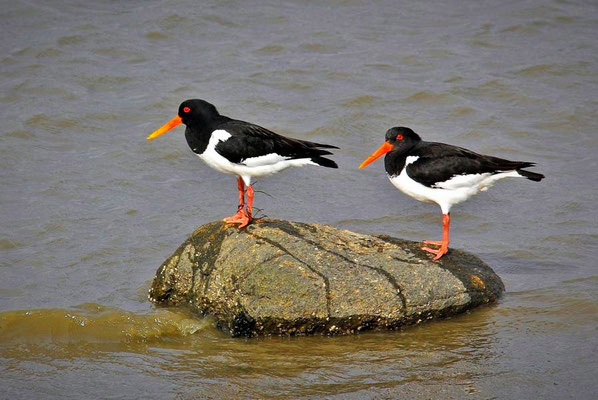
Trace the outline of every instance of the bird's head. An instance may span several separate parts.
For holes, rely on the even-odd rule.
[[[177,115],[172,119],[147,137],[147,140],[152,140],[163,134],[182,123],[188,126],[196,125],[201,126],[207,124],[219,115],[219,114],[215,106],[201,99],[189,99],[180,104]]]
[[[406,151],[422,139],[412,129],[405,127],[393,127],[386,132],[385,141],[379,148],[360,164],[359,169],[363,168],[371,163],[384,154],[394,151]]]

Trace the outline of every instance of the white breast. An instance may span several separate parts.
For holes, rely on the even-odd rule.
[[[221,172],[228,173],[232,173],[231,168],[232,164],[225,158],[216,152],[215,147],[221,142],[225,141],[232,136],[231,134],[224,130],[215,130],[212,134],[210,138],[207,146],[204,152],[198,155],[203,161],[211,167]]]

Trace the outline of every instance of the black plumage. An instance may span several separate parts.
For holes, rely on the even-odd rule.
[[[308,158],[319,165],[332,168],[339,168],[335,162],[321,156],[333,154],[331,152],[323,149],[339,149],[335,146],[285,137],[253,123],[237,120],[221,115],[213,105],[202,100],[195,99],[183,102],[179,108],[179,115],[187,126],[185,134],[188,144],[195,153],[201,154],[205,151],[212,133],[217,130],[224,130],[232,136],[224,141],[218,143],[215,148],[218,153],[233,163],[243,164],[244,160],[271,154],[275,154],[292,159]],[[185,107],[191,111],[185,112]]]
[[[385,166],[387,173],[391,176],[398,176],[405,166],[406,158],[410,156],[419,158],[408,165],[406,171],[410,178],[426,187],[435,187],[439,184],[459,175],[478,174],[488,173],[493,174],[514,170],[530,180],[538,181],[545,177],[541,174],[521,170],[524,168],[533,167],[536,163],[521,161],[513,161],[491,156],[479,154],[467,149],[448,144],[424,141],[414,132],[407,127],[392,128],[386,136],[387,141],[393,145],[394,149],[385,156]],[[396,138],[401,135],[401,140]]]

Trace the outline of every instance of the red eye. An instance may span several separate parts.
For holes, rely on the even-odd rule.
[[[188,107],[184,107],[183,110],[185,113],[188,113],[192,110]]]
[[[397,140],[403,140],[403,135],[402,134],[398,134],[397,136]]]

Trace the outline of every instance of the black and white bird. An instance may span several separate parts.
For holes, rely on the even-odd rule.
[[[251,184],[251,178],[270,175],[288,168],[310,165],[338,168],[335,162],[322,156],[333,154],[327,150],[339,147],[284,137],[257,125],[220,115],[215,106],[203,100],[197,99],[189,99],[180,104],[177,115],[171,120],[146,138],[150,140],[160,136],[181,123],[186,125],[185,136],[190,149],[209,166],[221,172],[236,175],[239,195],[238,212],[234,215],[223,220],[231,224],[238,224],[240,229],[247,226],[252,220],[254,190]],[[245,186],[247,187],[247,201],[246,208],[244,198]]]
[[[468,199],[481,191],[485,191],[501,179],[509,177],[521,177],[536,181],[543,179],[544,175],[524,170],[524,168],[533,167],[536,163],[530,162],[513,161],[485,155],[481,155],[466,149],[447,144],[423,141],[412,129],[405,127],[393,127],[386,132],[384,144],[364,161],[358,168],[363,168],[381,156],[385,154],[385,169],[392,184],[402,192],[419,201],[438,204],[442,211],[443,236],[441,241],[424,241],[428,245],[433,245],[439,248],[422,247],[422,249],[435,255],[434,260],[438,260],[448,251],[451,207]]]

